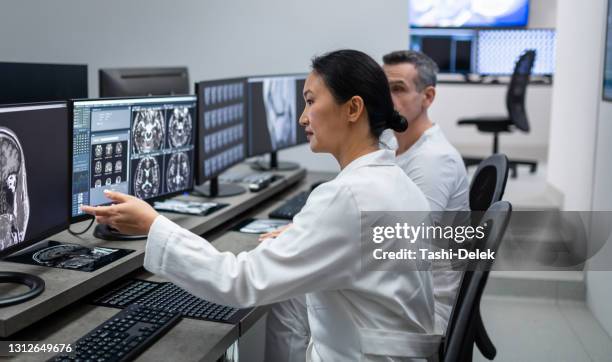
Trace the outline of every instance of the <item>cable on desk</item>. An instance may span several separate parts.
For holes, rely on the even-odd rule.
[[[83,230],[82,231],[76,232],[70,229],[70,226],[67,231],[72,235],[77,236],[81,235],[88,231],[92,226],[95,220],[95,218],[92,218],[88,226]]]

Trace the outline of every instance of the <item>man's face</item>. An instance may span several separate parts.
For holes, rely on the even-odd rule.
[[[415,83],[417,79],[418,75],[416,68],[411,63],[402,63],[391,65],[384,65],[383,68],[388,79],[391,93],[395,109],[410,123],[419,117],[427,108],[425,90],[419,91]]]

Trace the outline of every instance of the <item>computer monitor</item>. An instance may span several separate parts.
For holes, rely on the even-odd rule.
[[[472,59],[475,59],[477,31],[464,29],[412,29],[411,34],[410,50],[420,51],[432,58],[438,66],[441,73],[466,74],[473,73],[473,64]]]
[[[100,97],[122,97],[145,96],[176,95],[185,95],[189,94],[189,82],[188,71],[186,67],[169,67],[165,68],[131,68],[99,69],[99,89]]]
[[[107,189],[126,193],[148,201],[169,197],[191,190],[193,186],[195,142],[196,96],[180,96],[175,97],[157,97],[83,100],[72,101],[72,117],[73,135],[71,214],[74,222],[87,217],[80,209],[81,205],[103,205],[111,202],[102,192]],[[104,234],[102,225],[96,230],[102,237],[109,236]]]
[[[0,104],[30,103],[35,102],[60,101],[75,98],[88,98],[87,65],[59,64],[22,63],[6,62],[0,62]]]
[[[219,183],[218,176],[223,172],[246,158],[246,121],[247,109],[246,78],[235,78],[200,82],[195,84],[198,101],[198,138],[197,185],[194,189],[201,194],[210,197],[228,196],[235,195],[245,192],[245,189],[237,185]]]
[[[56,103],[9,105],[0,106],[0,258],[32,245],[67,228],[70,220],[69,196],[69,153],[71,141],[67,103]],[[0,282],[22,282],[30,286],[31,290],[22,296],[0,301],[0,306],[17,303],[31,298],[44,291],[44,283],[40,278],[23,274],[2,272],[0,276]]]
[[[250,157],[270,153],[270,163],[266,164],[262,162],[256,163],[256,168],[266,170],[271,169],[288,170],[298,168],[298,164],[287,162],[277,162],[277,151],[298,145],[298,132],[303,131],[297,122],[304,108],[298,110],[298,104],[304,105],[302,93],[303,82],[306,76],[302,74],[297,75],[283,75],[256,77],[248,78],[247,83],[248,105],[247,109],[248,119],[249,150],[248,155]],[[302,85],[298,92],[298,83]]]
[[[510,0],[502,1],[480,0],[455,0],[451,1],[431,0],[410,0],[409,5],[410,27],[470,28],[498,27],[525,27],[528,21],[529,9],[529,0]]]
[[[556,31],[553,29],[525,29],[521,30],[483,30],[478,32],[478,43],[476,69],[477,73],[484,75],[512,75],[517,59],[527,50],[532,49],[536,51],[536,56],[532,73],[535,75],[550,75],[554,74],[556,57]]]

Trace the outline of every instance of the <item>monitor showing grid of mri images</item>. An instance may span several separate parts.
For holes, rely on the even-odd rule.
[[[246,78],[241,78],[200,82],[196,84],[196,91],[198,95],[199,113],[198,126],[200,130],[199,135],[199,148],[198,183],[202,183],[218,175],[222,172],[245,159],[246,153],[245,141],[246,125]]]
[[[73,137],[74,149],[73,156],[72,217],[81,216],[80,206],[84,204],[99,205],[109,203],[103,192],[108,189],[128,193],[142,199],[150,199],[170,195],[189,190],[193,187],[195,141],[196,99],[194,96],[170,97],[106,100],[75,101],[73,116]]]

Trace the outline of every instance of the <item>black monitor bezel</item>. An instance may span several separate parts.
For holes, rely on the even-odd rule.
[[[31,107],[51,105],[65,105],[67,117],[66,122],[68,122],[67,128],[68,132],[67,136],[68,144],[68,166],[67,168],[69,172],[67,180],[71,180],[72,174],[72,158],[70,157],[72,148],[73,138],[72,140],[71,112],[70,101],[51,101],[49,102],[21,103],[5,104],[1,104],[0,108],[12,108]],[[0,260],[18,251],[23,250],[51,236],[59,233],[69,228],[71,221],[71,207],[68,207],[68,212],[65,219],[65,223],[52,228],[32,239],[9,247],[0,251]],[[71,183],[68,186],[68,194],[67,205],[71,205],[72,196],[71,191]]]
[[[185,95],[152,96],[140,97],[123,97],[101,98],[71,99],[69,102],[70,107],[69,112],[69,116],[70,126],[69,124],[71,142],[70,175],[69,179],[71,184],[69,185],[70,191],[70,201],[69,199],[70,210],[69,214],[71,223],[79,222],[93,218],[93,216],[86,214],[76,216],[72,216],[72,196],[73,156],[74,158],[72,141],[74,133],[74,104],[77,102],[113,101],[125,101],[143,99],[165,98],[170,99],[175,98],[196,97],[196,113],[198,108],[196,95],[191,94]],[[190,188],[183,190],[156,196],[148,199],[144,199],[144,201],[150,204],[154,203],[156,201],[170,198],[193,191],[195,184],[192,180]],[[194,144],[194,161],[197,157],[197,145]],[[198,130],[196,126],[195,133],[195,139],[198,140]],[[110,205],[113,203],[107,203],[98,206]],[[191,168],[195,171],[195,165]]]
[[[270,150],[263,152],[250,154],[251,145],[247,141],[247,158],[251,158],[285,150],[291,148],[304,144],[304,142],[300,143],[296,134],[296,142],[295,144],[282,147],[275,150]],[[308,77],[309,73],[287,73],[283,74],[263,75],[251,76],[247,77],[247,90],[248,88],[248,80],[252,78],[259,78],[282,77],[295,77],[296,79],[303,76],[305,80]],[[250,124],[247,119],[247,133],[250,133]],[[298,124],[300,111],[296,109],[296,115],[298,118]],[[300,96],[296,88],[296,97]]]
[[[247,107],[248,101],[246,92],[246,88],[248,77],[235,77],[233,78],[223,78],[207,80],[195,82],[194,87],[197,99],[197,128],[198,140],[196,146],[197,159],[196,172],[196,179],[195,183],[199,185],[203,184],[208,181],[217,177],[224,172],[247,159],[249,146],[248,139],[248,116]],[[201,139],[205,134],[204,130],[203,107],[202,107],[204,95],[200,91],[200,86],[204,83],[210,84],[213,83],[217,83],[221,84],[231,82],[243,82],[245,86],[245,94],[243,98],[245,101],[243,106],[244,124],[244,128],[245,132],[243,142],[245,151],[242,159],[238,160],[222,169],[209,176],[204,176],[204,170],[203,161],[200,154],[204,150],[201,150]]]

